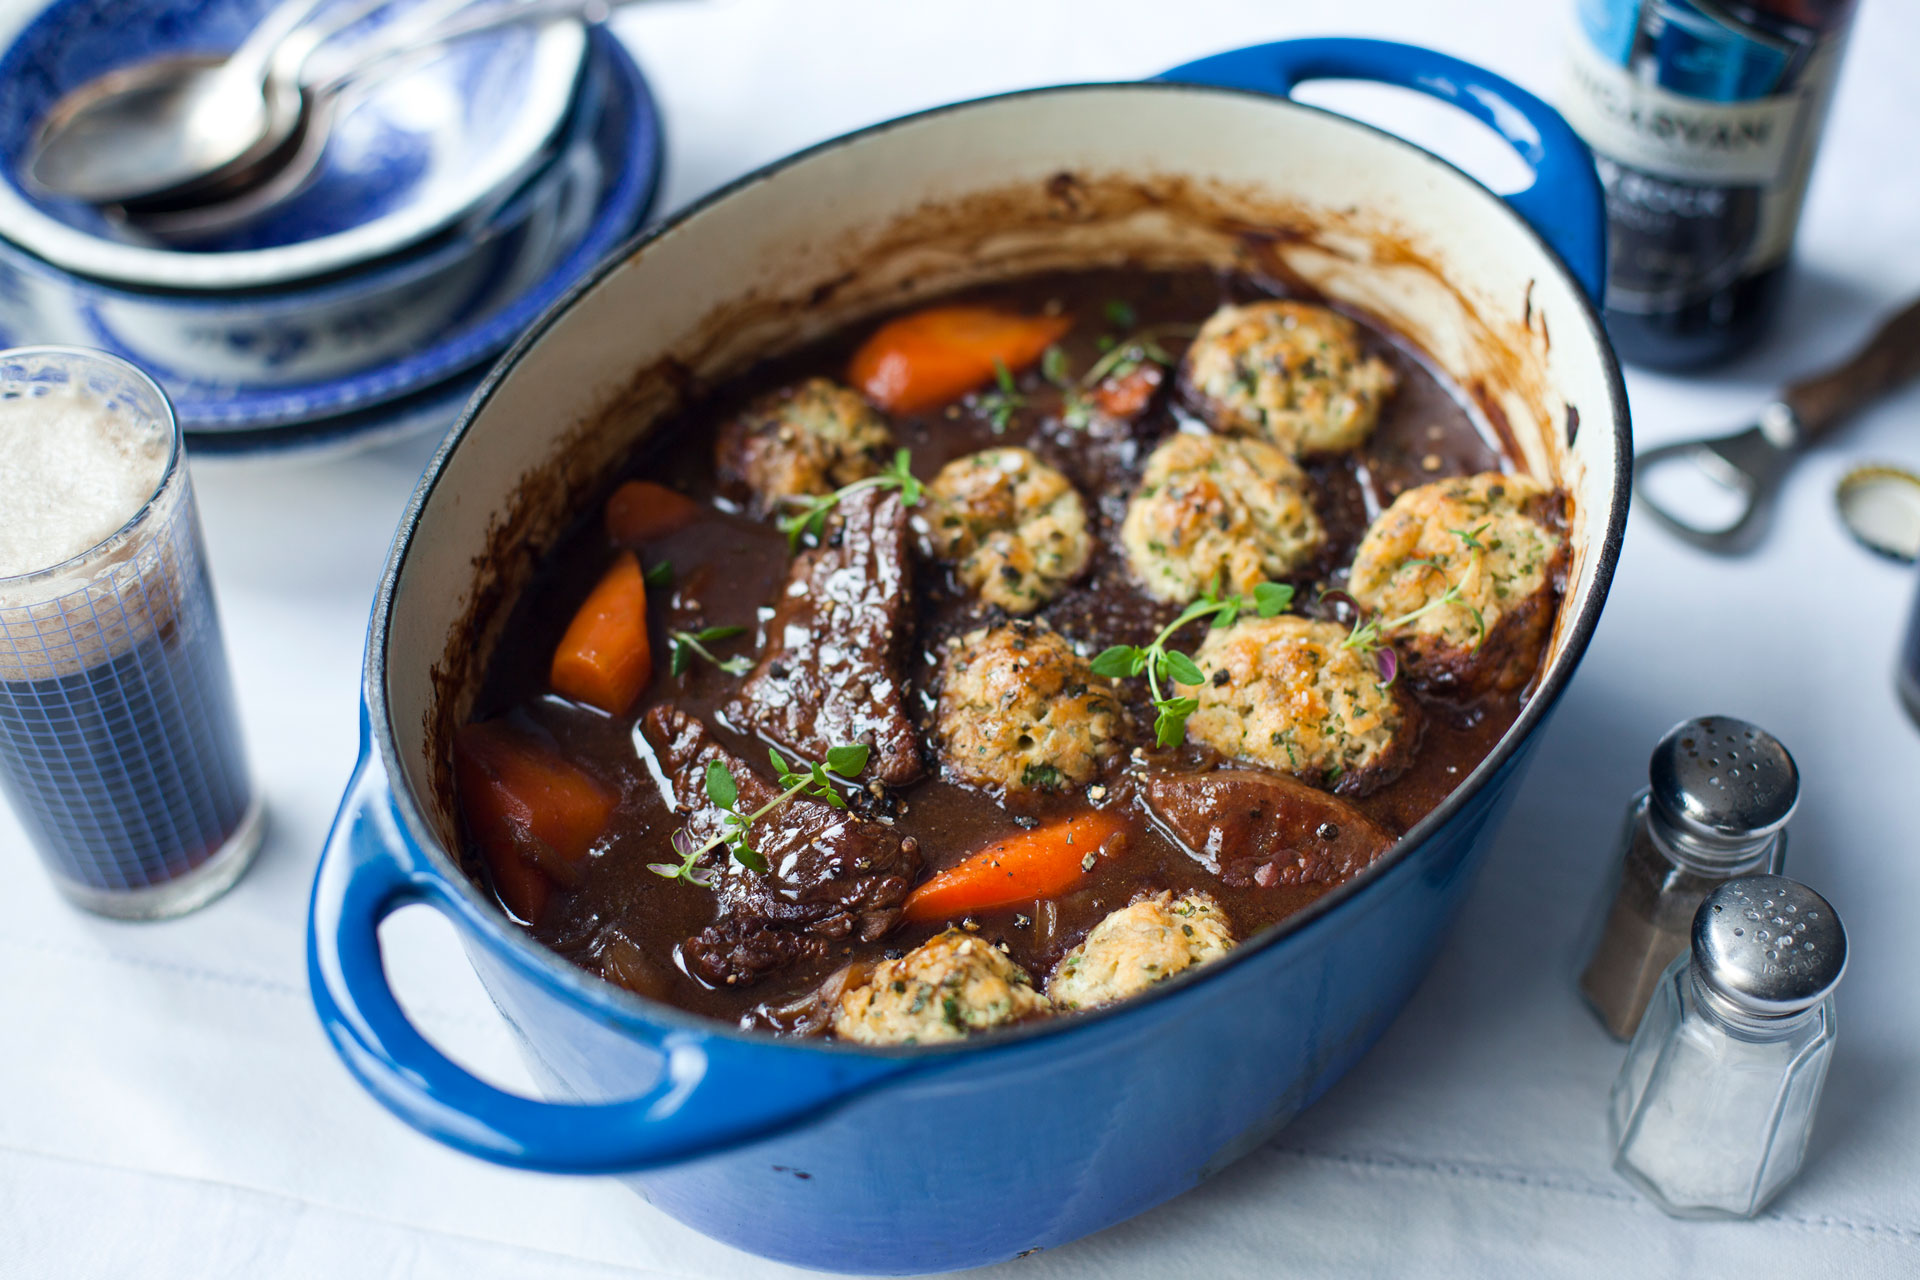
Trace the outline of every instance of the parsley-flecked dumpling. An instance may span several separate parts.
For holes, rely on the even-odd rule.
[[[1322,306],[1290,301],[1265,301],[1242,306],[1222,306],[1202,326],[1185,355],[1185,382],[1217,430],[1259,436],[1293,456],[1347,451],[1364,442],[1373,429],[1382,405],[1396,390],[1397,378],[1388,363],[1364,351],[1358,324]]]
[[[1083,499],[1064,475],[1022,447],[992,448],[949,462],[927,486],[927,509],[921,518],[932,554],[953,564],[960,582],[984,600],[1018,616],[1029,613],[1051,599],[1086,568],[1092,546]]]
[[[1555,599],[1565,561],[1565,540],[1556,527],[1561,500],[1557,493],[1529,477],[1488,473],[1436,482],[1405,491],[1371,525],[1357,550],[1348,589],[1382,623],[1427,610],[1388,632],[1408,678],[1421,684],[1466,693],[1519,688],[1532,677],[1553,618]],[[1456,588],[1456,599],[1438,604]]]
[[[929,1044],[961,1040],[973,1034],[1049,1014],[1052,1005],[1020,967],[984,938],[952,927],[899,958],[885,960],[874,967],[869,979],[842,992],[832,1012],[832,1029],[840,1038],[867,1044]]]
[[[783,499],[828,494],[845,485],[878,473],[891,457],[895,443],[887,423],[859,394],[826,378],[815,377],[758,397],[722,428],[715,450],[721,483],[749,490],[754,509],[762,514],[778,509]]]
[[[1215,900],[1201,892],[1176,898],[1164,891],[1109,914],[1055,968],[1047,992],[1057,1007],[1068,1010],[1086,1009],[1131,997],[1184,970],[1222,957],[1235,945],[1229,922]]]
[[[1149,456],[1140,485],[1130,503],[1121,530],[1121,540],[1134,574],[1147,593],[1162,601],[1182,604],[1217,586],[1224,593],[1245,593],[1262,581],[1284,577],[1302,567],[1321,549],[1325,534],[1310,499],[1308,479],[1292,459],[1263,441],[1184,432],[1169,437]]]
[[[1037,621],[1018,620],[971,632],[950,645],[939,671],[934,738],[944,770],[955,780],[1008,793],[1061,790],[1092,781],[1106,759],[1120,750],[1125,724],[1124,713],[1107,680],[1096,675],[1062,636]]]
[[[1295,776],[1320,787],[1348,794],[1365,794],[1405,769],[1418,742],[1418,710],[1396,687],[1384,683],[1374,654],[1348,643],[1349,628],[1330,622],[1285,614],[1268,619],[1244,617],[1229,628],[1211,630],[1193,658],[1206,678],[1199,686],[1179,686],[1199,704],[1185,725],[1188,738],[1235,758]]]

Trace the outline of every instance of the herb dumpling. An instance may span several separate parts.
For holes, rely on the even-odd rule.
[[[1213,898],[1201,892],[1176,898],[1165,890],[1109,914],[1057,965],[1047,987],[1050,998],[1062,1010],[1088,1009],[1131,997],[1178,973],[1224,956],[1235,945],[1228,919]]]
[[[1231,757],[1293,775],[1322,789],[1364,795],[1403,771],[1417,746],[1420,724],[1417,706],[1385,680],[1374,653],[1364,646],[1350,644],[1348,627],[1290,614],[1269,618],[1243,618],[1228,628],[1211,630],[1193,658],[1205,677],[1198,686],[1178,686],[1198,703],[1186,724],[1187,737]]]
[[[953,927],[898,958],[881,961],[866,980],[842,992],[832,1012],[832,1031],[843,1039],[871,1045],[930,1044],[957,1041],[977,1033],[1047,1015],[1053,1007],[1022,968],[984,938]]]
[[[934,556],[951,564],[962,584],[983,600],[1015,615],[1026,615],[1056,596],[1087,567],[1092,545],[1083,498],[1063,474],[1021,447],[987,449],[949,462],[927,486],[927,507],[916,519]]]
[[[1202,326],[1186,354],[1183,370],[1186,384],[1217,430],[1260,437],[1293,456],[1349,451],[1369,438],[1382,406],[1398,387],[1392,366],[1365,351],[1357,323],[1325,307],[1293,301],[1264,301],[1242,306],[1222,306]]]
[[[1170,437],[1151,454],[1122,524],[1121,539],[1131,570],[1147,593],[1160,601],[1183,604],[1214,588],[1227,595],[1246,593],[1261,581],[1285,577],[1306,565],[1319,551],[1326,537],[1310,498],[1307,477],[1283,452],[1261,441],[1182,431]]]
[[[716,447],[717,468],[723,485],[748,490],[752,507],[762,515],[777,511],[786,499],[829,494],[850,483],[878,474],[893,454],[894,440],[886,421],[854,390],[817,376],[759,397],[722,428]]]
[[[1398,653],[1407,679],[1424,686],[1465,694],[1517,689],[1532,677],[1551,625],[1566,557],[1565,539],[1558,529],[1559,493],[1526,476],[1487,473],[1435,482],[1403,492],[1370,526],[1355,555],[1348,590],[1380,624]]]
[[[939,673],[934,735],[939,757],[949,778],[1006,794],[1063,790],[1092,781],[1106,759],[1120,750],[1125,715],[1107,680],[1094,674],[1063,636],[1038,621],[1016,620],[971,632],[948,645]]]

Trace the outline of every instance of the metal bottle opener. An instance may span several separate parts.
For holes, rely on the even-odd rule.
[[[1749,550],[1758,542],[1780,482],[1798,453],[1847,419],[1920,374],[1920,303],[1918,299],[1884,323],[1854,356],[1837,366],[1788,385],[1752,426],[1729,435],[1668,444],[1639,452],[1635,462],[1634,492],[1645,508],[1676,534],[1695,545],[1717,553],[1734,554]],[[1646,477],[1657,467],[1685,462],[1740,501],[1740,511],[1730,522],[1709,526],[1662,505],[1649,490]]]

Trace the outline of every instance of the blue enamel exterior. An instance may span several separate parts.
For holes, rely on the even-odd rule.
[[[1394,85],[1432,96],[1476,117],[1497,132],[1534,172],[1532,185],[1505,198],[1550,245],[1593,301],[1600,300],[1606,276],[1606,229],[1604,199],[1590,150],[1555,109],[1521,87],[1476,65],[1422,47],[1364,39],[1324,38],[1281,42],[1235,50],[1187,63],[1164,74],[1160,79],[1252,90],[1287,97],[1299,84],[1313,80],[1364,80]]]
[[[385,769],[395,744],[383,738],[384,614],[410,527],[404,525],[369,645],[361,757],[320,863],[309,922],[309,975],[323,1027],[351,1072],[386,1106],[425,1134],[500,1164],[561,1172],[619,1174],[652,1203],[711,1237],[763,1256],[826,1271],[906,1275],[985,1265],[1096,1232],[1179,1194],[1259,1145],[1315,1100],[1379,1038],[1426,971],[1480,868],[1544,724],[1586,642],[1609,579],[1624,514],[1624,472],[1595,585],[1560,667],[1527,708],[1528,730],[1364,876],[1225,958],[1120,1006],[1001,1033],[976,1046],[882,1051],[748,1034],[627,995],[530,946],[424,845],[431,837],[392,792]],[[419,901],[446,913],[549,1096],[574,1102],[539,1102],[495,1091],[443,1057],[409,1025],[386,984],[375,929],[386,913]],[[1307,41],[1343,55],[1329,62],[1293,58],[1283,45],[1226,56],[1234,87],[1291,85],[1317,65],[1402,82],[1460,67],[1481,87],[1505,84],[1437,54],[1351,41]],[[1529,212],[1556,213],[1547,235],[1590,286],[1603,264],[1579,228],[1600,225],[1599,193],[1582,150],[1572,171],[1544,155]],[[1564,179],[1573,191],[1560,201],[1542,189]],[[1591,198],[1584,220],[1571,207]]]

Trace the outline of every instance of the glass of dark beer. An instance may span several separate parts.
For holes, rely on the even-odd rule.
[[[105,353],[40,346],[0,352],[0,787],[63,894],[85,909],[123,918],[158,918],[193,911],[238,880],[261,845],[265,819],[245,758],[229,670],[178,425],[163,391],[137,368]]]

